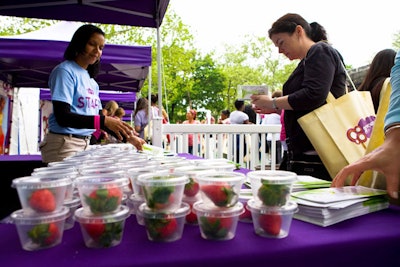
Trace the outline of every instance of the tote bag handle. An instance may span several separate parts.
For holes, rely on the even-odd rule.
[[[341,59],[340,61],[341,65],[343,68],[346,74],[347,79],[349,80],[352,87],[354,91],[358,91],[347,70],[342,61]],[[331,103],[336,100],[335,99],[335,98],[331,92],[329,92],[329,93],[326,100],[327,103]],[[346,94],[350,92],[349,91],[347,85],[345,86]]]

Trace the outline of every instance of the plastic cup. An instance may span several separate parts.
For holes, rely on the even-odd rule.
[[[65,219],[69,216],[70,211],[67,207],[63,207],[59,210],[51,213],[41,214],[28,213],[22,209],[16,211],[11,214],[11,219],[16,226],[20,242],[24,250],[33,251],[53,247],[61,243],[63,235]]]
[[[239,221],[242,222],[248,223],[252,223],[252,215],[250,210],[248,209],[247,204],[248,201],[253,198],[251,189],[241,189],[239,197],[239,202],[243,204],[244,208],[244,212],[239,216]]]
[[[107,173],[109,174],[86,176],[79,177],[74,181],[76,186],[78,189],[82,207],[88,212],[99,215],[100,214],[106,214],[115,211],[120,208],[123,199],[124,189],[129,183],[128,177],[122,177],[117,174]]]
[[[72,182],[71,178],[57,178],[37,176],[24,176],[26,177],[15,178],[12,182],[12,187],[16,188],[18,193],[19,199],[22,207],[26,213],[32,212],[33,213],[45,213],[57,211],[63,207],[63,203],[65,199],[67,188],[71,186]]]
[[[159,242],[172,242],[181,239],[185,223],[185,217],[190,211],[190,206],[186,203],[182,202],[179,208],[173,211],[165,212],[154,211],[154,210],[149,208],[145,203],[141,204],[139,208],[139,212],[143,217],[144,219],[147,236],[150,241]]]
[[[204,204],[210,207],[214,207],[227,208],[235,206],[238,201],[240,192],[242,185],[245,180],[245,175],[241,173],[235,172],[225,172],[221,171],[212,173],[198,175],[197,180],[200,186],[200,194]]]
[[[253,199],[249,200],[247,205],[249,210],[251,211],[254,229],[255,233],[260,236],[270,238],[279,238],[277,239],[288,237],[293,216],[293,214],[298,211],[298,206],[296,202],[290,201],[284,206],[278,208],[274,207],[273,208],[260,205]]]
[[[140,212],[139,210],[139,206],[144,203],[145,203],[144,197],[139,195],[133,194],[131,196],[130,194],[129,201],[130,201],[132,210],[131,209],[131,214],[135,214],[136,216],[136,220],[139,225],[144,225],[144,220],[143,216]]]
[[[153,210],[166,212],[169,211],[173,211],[181,207],[181,206],[185,184],[189,183],[189,179],[186,175],[179,173],[166,174],[162,172],[158,173],[149,173],[138,175],[137,182],[143,191],[144,198],[146,203],[149,208]]]
[[[66,219],[64,225],[64,230],[67,230],[73,228],[74,224],[75,224],[74,215],[75,210],[81,207],[81,203],[79,197],[75,197],[75,198],[65,201],[63,205],[69,208],[70,212],[69,216]]]
[[[82,208],[77,209],[75,212],[74,217],[77,222],[79,222],[84,242],[87,248],[105,248],[117,246],[121,243],[124,231],[125,223],[126,219],[130,216],[129,209],[128,207],[121,205],[115,212],[104,215],[96,215],[88,213]]]
[[[258,171],[252,171],[247,173],[247,177],[249,178],[253,194],[255,200],[262,203],[262,205],[270,207],[280,207],[285,205],[289,201],[292,188],[293,184],[297,178],[297,174],[293,172],[275,170],[277,171],[269,170],[260,170]]]
[[[239,217],[244,211],[243,204],[239,202],[232,207],[223,209],[216,207],[211,207],[200,201],[193,204],[193,212],[197,215],[198,223],[200,228],[201,238],[209,240],[229,240],[235,237],[237,225]]]

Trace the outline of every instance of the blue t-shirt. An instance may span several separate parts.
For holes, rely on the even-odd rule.
[[[399,123],[400,123],[400,50],[399,50],[396,55],[395,59],[395,63],[391,70],[390,80],[391,86],[392,87],[391,92],[390,101],[387,113],[385,119],[385,129],[392,124]]]
[[[60,101],[70,104],[72,113],[91,116],[99,114],[99,110],[102,108],[99,96],[99,87],[96,81],[92,78],[90,78],[89,73],[74,61],[67,60],[61,63],[53,69],[50,75],[49,81],[48,83],[51,93],[52,100]],[[63,133],[81,135],[87,136],[92,134],[95,129],[80,129],[68,127],[63,127],[58,124],[53,113],[51,113],[49,117],[49,127],[50,131],[58,133]]]

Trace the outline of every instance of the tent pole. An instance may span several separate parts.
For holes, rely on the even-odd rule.
[[[158,87],[158,100],[159,114],[159,118],[153,121],[153,130],[152,141],[154,146],[162,147],[162,119],[161,121],[162,115],[162,91],[161,60],[161,49],[160,32],[159,25],[156,30],[157,30],[157,55]]]

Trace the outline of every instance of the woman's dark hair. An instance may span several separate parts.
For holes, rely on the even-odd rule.
[[[370,65],[366,75],[362,83],[358,88],[359,91],[370,91],[371,95],[374,105],[375,111],[377,111],[379,104],[380,93],[385,79],[390,76],[391,70],[394,64],[394,60],[396,56],[396,51],[392,49],[384,49],[377,53],[373,59]]]
[[[241,109],[244,105],[244,100],[239,100],[239,99],[235,101],[234,104],[234,105],[237,110]]]
[[[311,30],[311,34],[310,38],[315,42],[324,41],[328,41],[327,33],[324,27],[318,23],[317,22],[314,22],[310,23]]]
[[[69,44],[64,53],[64,59],[69,60],[74,60],[77,56],[79,54],[85,51],[86,45],[92,36],[93,34],[97,33],[105,36],[105,33],[99,28],[93,25],[89,24],[85,24],[78,28],[74,34]],[[87,70],[91,78],[95,78],[99,72],[100,68],[100,61],[96,61],[95,63],[88,66]]]
[[[157,104],[158,100],[158,95],[156,94],[151,94],[151,103],[153,104]]]
[[[297,14],[292,13],[288,13],[280,18],[272,24],[272,26],[269,30],[268,32],[270,39],[272,35],[280,33],[287,33],[292,34],[295,30],[298,25],[302,26],[302,27],[306,33],[307,36],[311,38],[311,27],[310,25],[304,18]]]

